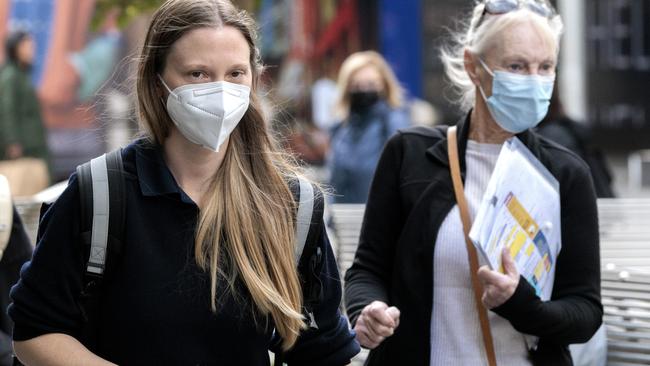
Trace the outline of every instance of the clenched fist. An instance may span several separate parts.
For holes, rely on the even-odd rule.
[[[395,307],[388,307],[388,305],[380,301],[374,301],[363,309],[355,324],[354,329],[357,335],[357,339],[362,346],[369,349],[374,349],[387,338],[391,336],[399,325],[400,311]]]

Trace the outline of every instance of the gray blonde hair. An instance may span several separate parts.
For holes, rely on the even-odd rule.
[[[464,54],[466,50],[479,55],[484,53],[495,38],[505,29],[516,23],[524,21],[531,21],[551,38],[557,46],[555,50],[559,51],[559,43],[563,28],[561,17],[556,13],[549,18],[544,18],[525,7],[504,14],[496,15],[484,14],[485,8],[485,1],[480,1],[473,8],[469,21],[461,22],[460,31],[451,33],[451,42],[441,48],[441,60],[445,68],[445,73],[451,85],[454,95],[452,101],[459,106],[464,113],[473,107],[475,100],[475,87],[465,69]]]
[[[336,104],[336,116],[343,121],[349,117],[350,109],[350,83],[353,75],[358,71],[368,66],[372,66],[378,71],[382,78],[387,103],[393,108],[397,108],[401,106],[403,99],[403,90],[399,83],[397,78],[389,65],[386,61],[378,52],[372,51],[363,51],[354,53],[347,57],[342,64],[339,72],[337,84],[339,93]]]

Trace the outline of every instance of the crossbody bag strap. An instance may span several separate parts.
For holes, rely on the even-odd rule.
[[[493,340],[490,328],[487,310],[482,303],[482,287],[478,278],[478,258],[476,250],[469,237],[471,222],[467,202],[464,193],[463,183],[461,177],[458,151],[457,136],[457,128],[454,126],[449,128],[447,132],[448,144],[448,153],[450,168],[456,200],[459,208],[467,250],[470,269],[470,275],[475,299],[476,307],[480,322],[484,346],[488,360],[489,366],[496,366],[496,359]]]

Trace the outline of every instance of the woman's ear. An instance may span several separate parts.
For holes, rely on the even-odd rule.
[[[464,63],[465,69],[473,84],[480,87],[480,81],[478,76],[477,67],[479,66],[475,56],[467,48],[464,52]]]

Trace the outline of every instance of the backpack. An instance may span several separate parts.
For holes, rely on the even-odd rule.
[[[81,212],[81,238],[86,249],[87,259],[81,296],[81,308],[85,322],[84,337],[91,345],[95,342],[91,323],[92,316],[99,306],[102,281],[110,275],[113,265],[119,258],[124,242],[124,231],[126,211],[125,182],[121,148],[91,160],[76,169],[80,194]],[[316,274],[320,272],[322,264],[322,252],[318,245],[322,228],[320,224],[323,214],[323,200],[321,194],[316,195],[311,183],[304,178],[298,176],[299,192],[292,192],[298,205],[296,231],[295,259],[300,273],[307,273],[307,276],[300,276],[303,290],[304,315],[309,321],[310,328],[317,328],[312,309],[320,301],[322,285]]]

